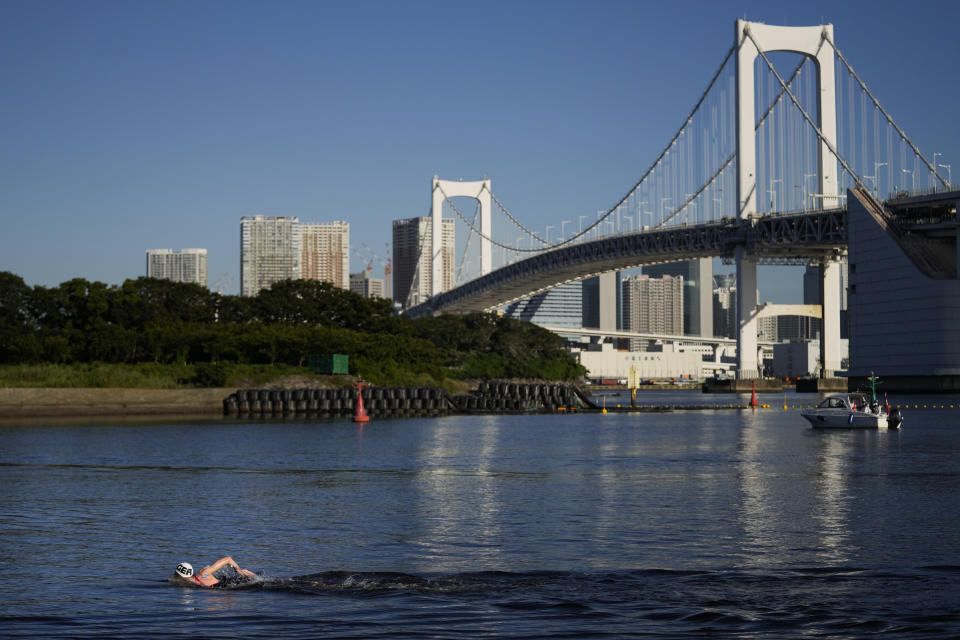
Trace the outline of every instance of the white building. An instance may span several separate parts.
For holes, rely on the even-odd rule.
[[[206,287],[208,278],[208,261],[207,250],[194,248],[175,251],[168,249],[154,249],[146,251],[146,277],[170,280],[177,282],[190,282]]]
[[[300,262],[301,278],[329,282],[342,289],[350,289],[349,263],[350,259],[350,224],[343,221],[336,221],[329,223],[300,223],[300,238],[301,255]]]
[[[366,298],[384,298],[384,280],[381,278],[370,278],[368,271],[350,274],[350,290]]]
[[[431,217],[420,217],[393,221],[393,299],[405,308],[418,304],[431,296],[433,285],[432,267],[430,258],[433,251],[433,226]],[[442,227],[442,241],[439,258],[442,263],[442,276],[441,291],[446,291],[454,286],[454,275],[455,227],[453,218],[443,218]]]
[[[819,375],[820,369],[820,340],[797,340],[789,342],[783,342],[773,346],[772,374],[777,377],[788,377],[792,378],[808,376],[815,377]],[[849,348],[849,341],[841,338],[841,363],[847,359]]]
[[[298,217],[268,216],[257,215],[241,217],[241,295],[254,296],[261,290],[270,287],[276,282],[288,279],[299,279],[301,275],[301,236]]]
[[[627,378],[631,367],[635,367],[641,380],[668,379],[687,377],[696,380],[703,378],[703,354],[701,349],[686,350],[681,346],[670,344],[659,345],[660,350],[644,351],[618,351],[609,343],[592,343],[579,350],[575,349],[572,352],[587,370],[589,378],[603,378],[616,379]]]

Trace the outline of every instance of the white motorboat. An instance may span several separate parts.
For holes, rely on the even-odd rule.
[[[855,392],[846,394],[832,395],[825,398],[817,407],[803,410],[801,414],[814,428],[898,428],[903,420],[899,409],[892,409],[887,405],[869,401],[866,394]]]

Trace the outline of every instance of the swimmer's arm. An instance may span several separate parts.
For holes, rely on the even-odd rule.
[[[255,577],[254,573],[248,570],[241,568],[229,555],[220,559],[205,569],[208,570],[212,573],[226,566],[231,566],[241,574],[248,577]]]

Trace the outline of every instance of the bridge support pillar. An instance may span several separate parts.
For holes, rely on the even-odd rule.
[[[841,367],[840,308],[840,298],[841,262],[834,260],[824,260],[820,266],[820,293],[822,308],[822,327],[820,345],[821,378],[832,378]]]
[[[736,249],[737,322],[738,327],[737,338],[737,379],[751,379],[759,377],[757,328],[757,265],[756,261],[747,256],[745,248],[741,246]]]

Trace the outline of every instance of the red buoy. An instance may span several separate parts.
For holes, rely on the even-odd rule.
[[[752,384],[752,392],[750,401],[749,406],[754,407],[758,407],[759,405],[756,395],[755,390],[755,382],[752,381],[751,386]]]
[[[357,401],[355,407],[355,412],[353,418],[353,422],[366,422],[370,420],[369,416],[366,413],[364,406],[362,394],[362,377],[358,376],[357,389]]]

